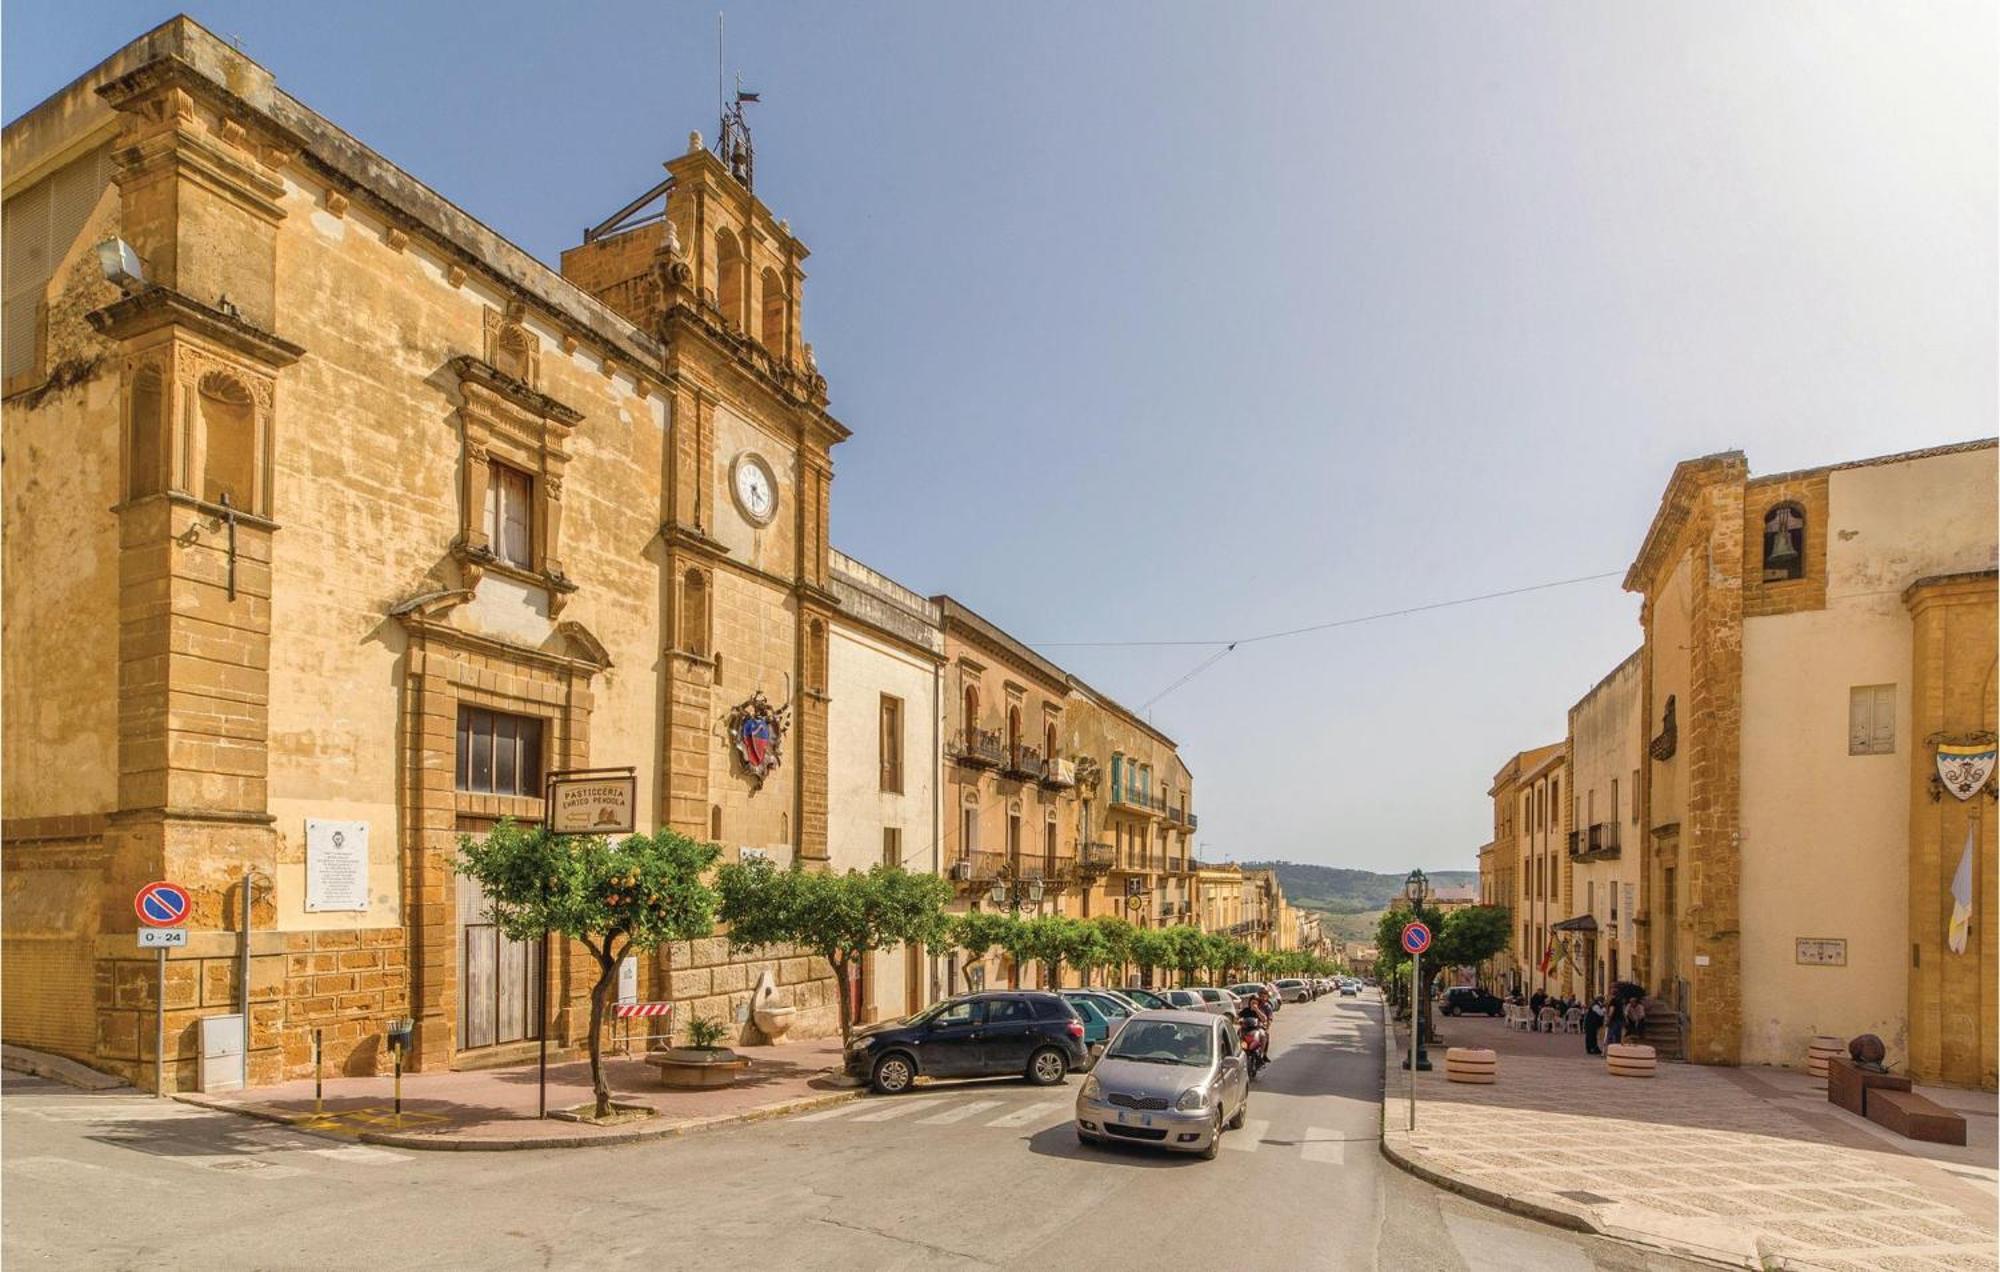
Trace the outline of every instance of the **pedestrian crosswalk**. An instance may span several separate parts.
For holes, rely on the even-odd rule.
[[[1024,1093],[1007,1098],[947,1088],[934,1094],[864,1098],[790,1117],[787,1125],[838,1128],[827,1124],[921,1134],[916,1128],[954,1128],[969,1134],[984,1130],[1036,1133],[1068,1125],[1074,1113],[1074,1095],[1050,1101],[1042,1092]],[[1373,1152],[1374,1136],[1365,1129],[1350,1131],[1320,1126],[1274,1128],[1274,1119],[1247,1117],[1242,1127],[1224,1133],[1221,1149],[1232,1154],[1291,1153],[1301,1162],[1342,1167],[1350,1162],[1350,1149],[1358,1144],[1360,1154]]]

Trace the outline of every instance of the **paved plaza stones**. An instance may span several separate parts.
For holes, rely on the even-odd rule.
[[[1418,1129],[1407,1132],[1404,1071],[1389,1068],[1386,1147],[1391,1155],[1473,1195],[1646,1244],[1741,1265],[1856,1272],[1862,1269],[1994,1269],[1996,1241],[1993,1096],[1957,1091],[1927,1092],[1966,1115],[1971,1132],[1965,1149],[1904,1142],[1827,1104],[1822,1086],[1799,1072],[1665,1065],[1650,1083],[1616,1078],[1572,1036],[1509,1034],[1498,1022],[1455,1020],[1448,1029],[1454,1044],[1490,1046],[1500,1053],[1499,1081],[1491,1087],[1448,1084],[1440,1071],[1418,1075]]]

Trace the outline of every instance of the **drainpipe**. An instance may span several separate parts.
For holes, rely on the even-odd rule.
[[[248,1058],[250,1031],[249,1018],[249,983],[251,972],[250,929],[252,904],[251,900],[254,872],[247,867],[243,875],[239,932],[239,964],[240,968],[238,1006],[242,1021],[246,1067]]]

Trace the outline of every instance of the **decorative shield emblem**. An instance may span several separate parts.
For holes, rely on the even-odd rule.
[[[2000,745],[1991,740],[1960,743],[1940,742],[1937,747],[1936,764],[1938,776],[1943,787],[1959,800],[1968,800],[1985,788],[1996,767],[1996,760],[2000,760]]]
[[[728,724],[735,748],[755,788],[760,788],[766,775],[780,763],[782,739],[788,723],[790,704],[774,708],[760,691],[753,694],[750,699],[732,710]]]

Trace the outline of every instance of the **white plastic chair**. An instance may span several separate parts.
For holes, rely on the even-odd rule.
[[[1560,1019],[1555,1008],[1546,1006],[1541,1009],[1537,1023],[1539,1031],[1551,1033],[1556,1031]]]
[[[1572,1007],[1565,1013],[1563,1021],[1563,1032],[1572,1034],[1582,1032],[1582,1009]]]

